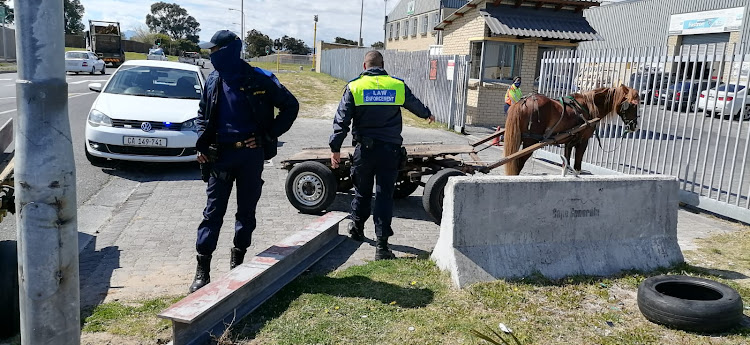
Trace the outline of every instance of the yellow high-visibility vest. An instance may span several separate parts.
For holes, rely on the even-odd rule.
[[[507,91],[505,97],[505,103],[511,105],[517,102],[521,99],[522,95],[520,88],[519,88],[514,85],[512,85]]]
[[[387,75],[380,76],[362,76],[350,82],[348,86],[354,98],[356,106],[381,105],[387,105],[402,106],[405,101],[405,86],[404,82],[400,80]]]

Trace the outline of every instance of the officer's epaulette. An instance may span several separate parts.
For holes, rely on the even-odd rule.
[[[389,76],[392,78],[400,81],[405,82],[403,79],[393,76]]]

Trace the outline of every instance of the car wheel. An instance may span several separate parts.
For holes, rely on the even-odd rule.
[[[649,278],[643,281],[638,288],[637,303],[640,311],[649,321],[669,327],[686,331],[713,332],[729,329],[739,324],[743,317],[743,302],[738,292],[728,286],[712,280],[687,276],[673,276],[663,275]]]
[[[99,72],[103,75],[107,74],[106,73],[106,65],[103,65],[101,71]]]
[[[88,73],[90,73],[90,75],[94,75],[96,71],[95,70],[95,66],[92,66],[92,70]]]
[[[96,167],[107,167],[108,165],[108,161],[106,158],[98,157],[94,156],[89,153],[88,148],[84,147],[86,159],[90,162],[89,163]]]
[[[745,112],[743,116],[742,115],[742,120],[745,121],[750,121],[750,105],[746,105],[745,108]]]

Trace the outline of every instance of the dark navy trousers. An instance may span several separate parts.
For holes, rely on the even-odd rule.
[[[401,145],[380,142],[376,141],[370,148],[366,148],[361,144],[357,145],[353,156],[352,175],[355,188],[355,196],[351,204],[352,210],[351,219],[357,224],[361,226],[367,221],[371,214],[373,186],[375,181],[375,205],[372,213],[375,226],[375,232],[377,237],[389,237],[393,235],[391,224],[393,212],[393,195],[398,173]]]
[[[235,225],[234,248],[245,249],[250,246],[252,233],[256,227],[256,207],[261,195],[263,182],[262,175],[264,161],[262,148],[253,149],[245,148],[243,149],[221,151],[218,159],[213,165],[213,171],[209,179],[207,189],[207,204],[203,214],[203,221],[199,224],[196,248],[198,253],[202,255],[211,255],[216,248],[220,231],[234,183],[236,182],[237,209]]]

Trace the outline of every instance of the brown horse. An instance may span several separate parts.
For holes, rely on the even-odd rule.
[[[639,103],[639,98],[637,90],[621,85],[615,88],[601,88],[583,93],[576,93],[563,99],[564,104],[540,94],[530,96],[515,104],[509,109],[504,137],[504,149],[506,157],[519,151],[521,144],[526,147],[570,130],[596,118],[602,119],[613,113],[617,113],[625,124],[628,131],[635,131],[638,125],[637,120],[637,107]],[[565,157],[568,163],[574,147],[575,149],[575,163],[574,168],[577,173],[581,171],[582,158],[588,145],[588,140],[594,135],[595,125],[592,125],[559,144],[565,144]],[[530,154],[509,162],[505,166],[507,175],[519,175]]]

